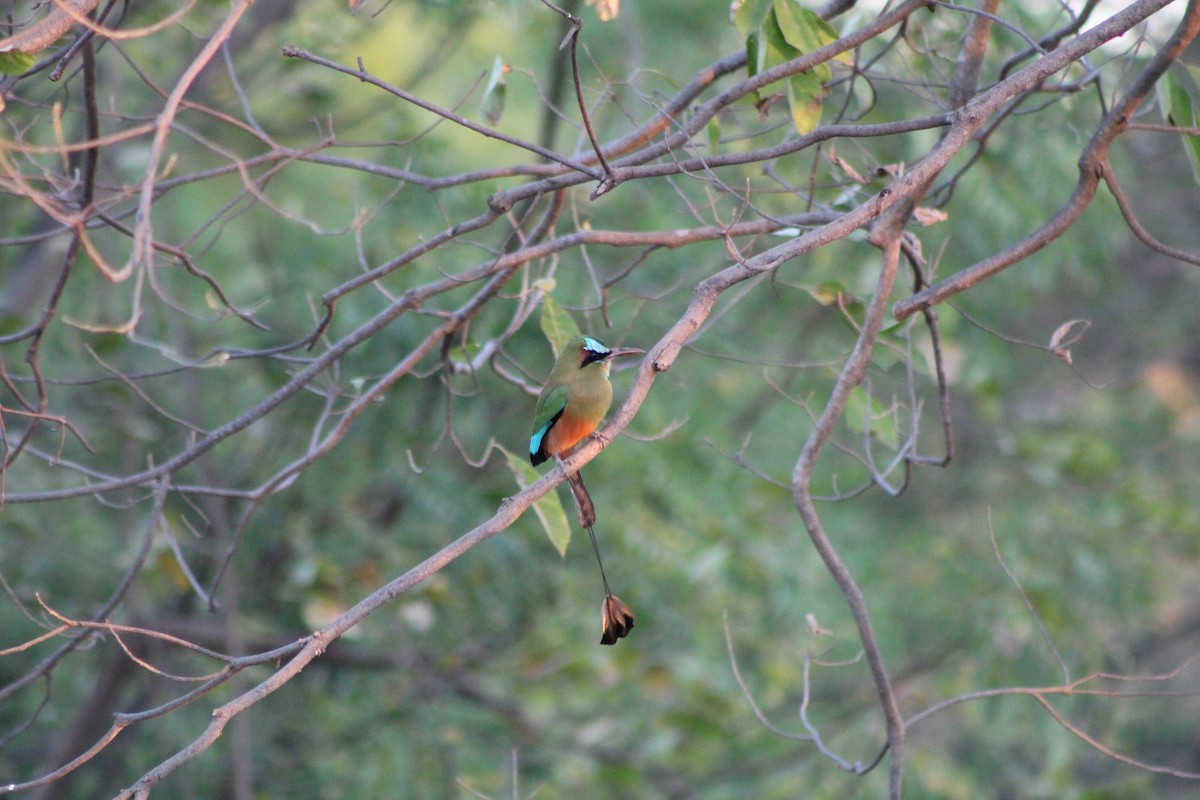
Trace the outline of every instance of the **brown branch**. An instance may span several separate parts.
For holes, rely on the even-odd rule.
[[[686,121],[672,133],[612,165],[619,181],[659,174],[649,170],[670,169],[669,175],[679,171],[667,165],[657,165],[644,173],[631,173],[625,168],[646,163],[687,148],[689,143],[719,112],[770,84],[798,73],[807,71],[863,44],[890,28],[901,24],[909,16],[927,6],[927,0],[907,0],[900,6],[870,22],[862,28],[832,43],[745,80],[692,110]],[[506,209],[532,194],[558,190],[582,183],[586,178],[580,175],[561,175],[495,194],[488,200],[492,208]],[[605,148],[611,157],[658,135],[672,119],[660,114],[639,130]],[[719,63],[721,70],[731,70],[745,64],[745,52],[736,59],[726,59]],[[698,159],[693,169],[720,162],[720,158],[739,158],[735,153],[718,158]]]
[[[149,266],[152,255],[151,209],[155,196],[154,188],[170,134],[184,96],[201,72],[232,34],[234,27],[251,5],[253,0],[237,0],[196,57],[188,65],[169,94],[166,105],[157,117],[145,174],[140,186],[140,195],[137,209],[132,252],[126,264],[113,279],[122,280],[130,275],[135,265]]]
[[[649,353],[639,368],[627,397],[598,436],[585,441],[564,464],[564,469],[551,471],[536,482],[504,502],[493,517],[355,605],[326,628],[318,632],[290,662],[266,680],[213,712],[213,721],[193,743],[157,766],[121,795],[125,798],[148,796],[149,789],[178,768],[209,748],[222,734],[229,720],[279,689],[322,652],[334,640],[382,606],[417,585],[483,541],[505,530],[536,500],[563,480],[565,472],[577,471],[626,428],[646,398],[656,375],[670,368],[685,343],[711,312],[718,297],[727,289],[779,265],[783,261],[841,237],[858,228],[877,214],[886,192],[849,213],[791,241],[722,270],[699,284],[685,313]],[[393,307],[356,331],[318,359],[292,381],[276,393],[275,405],[308,381],[308,376],[324,370],[332,352],[348,349],[350,339],[362,341],[404,309]],[[410,290],[395,306],[405,306],[416,302]],[[505,257],[499,258],[495,265],[503,265]],[[217,432],[223,434],[233,423]]]
[[[127,40],[147,37],[172,27],[191,11],[197,0],[189,0],[162,19],[151,25],[135,29],[119,29],[106,27],[88,16],[98,3],[91,3],[92,7],[84,12],[76,8],[78,4],[77,0],[51,0],[57,10],[63,11],[76,23],[92,34],[115,40]]]
[[[954,459],[956,448],[948,381],[939,323],[936,310],[932,308],[925,308],[922,313],[929,335],[934,362],[935,376],[938,393],[939,414],[942,430],[944,454],[939,458],[921,456],[916,452],[915,437],[913,453],[909,457],[913,463],[926,464],[945,467]],[[906,236],[902,242],[902,250],[911,266],[913,274],[913,292],[918,292],[928,284],[928,278],[925,271],[926,265],[915,238]],[[918,406],[915,393],[915,378],[911,375],[912,363],[911,352],[907,361],[909,397],[913,415],[913,432],[916,437]],[[908,345],[911,351],[911,337]]]
[[[50,607],[39,594],[37,599],[42,608],[52,617],[60,622],[61,626],[53,632],[60,635],[67,630],[77,629],[106,632],[118,637],[122,633],[160,640],[223,662],[230,662],[234,659],[205,647],[195,644],[176,636],[142,627],[119,624],[106,621],[72,619]],[[139,665],[161,674],[147,665],[139,658],[133,655],[122,641],[117,639],[121,649]],[[197,681],[210,679],[211,675],[195,677],[174,677],[175,680]]]
[[[595,156],[603,171],[603,175],[598,186],[591,195],[591,199],[595,199],[617,186],[617,181],[598,141],[594,130],[584,97],[577,56],[578,39],[582,26],[582,19],[547,0],[540,1],[568,21],[569,29],[559,48],[569,48],[569,55],[577,102],[583,123]]]
[[[965,104],[976,92],[989,37],[993,23],[997,21],[994,14],[1000,0],[983,0],[980,9],[967,9],[973,16],[966,35],[966,41],[960,54],[948,94],[950,108],[958,108]],[[946,6],[949,4],[939,1],[937,5]]]
[[[1200,772],[1177,769],[1143,761],[1121,753],[1099,741],[1071,722],[1054,707],[1043,693],[1034,693],[1033,696],[1062,727],[1086,743],[1095,750],[1112,759],[1147,771],[1190,780],[1200,780]]]
[[[515,138],[489,127],[482,125],[441,107],[378,78],[367,72],[360,61],[357,69],[353,69],[316,55],[297,47],[288,45],[283,50],[283,56],[291,58],[297,58],[357,78],[362,82],[372,85],[406,101],[485,137],[495,139],[533,153],[595,179],[600,179],[603,174],[590,167],[574,161],[538,144]]]
[[[900,321],[922,308],[937,304],[976,285],[1026,258],[1056,240],[1078,220],[1093,198],[1103,171],[1111,144],[1125,130],[1131,116],[1153,89],[1158,80],[1200,31],[1200,7],[1192,0],[1178,27],[1166,44],[1155,54],[1124,95],[1103,118],[1080,159],[1080,177],[1068,201],[1050,220],[1020,242],[896,304],[892,314]],[[1059,54],[1080,49],[1083,45],[1089,50],[1118,35],[1166,4],[1170,0],[1143,0],[1132,5],[994,87],[968,106],[972,107],[983,102],[985,98],[1007,97],[1009,83],[1034,70],[1044,72],[1044,65],[1057,63]]]
[[[551,490],[563,479],[563,472],[554,469],[529,487],[504,500],[492,517],[452,542],[419,564],[374,592],[350,608],[330,624],[304,641],[300,651],[283,666],[266,679],[240,695],[213,710],[211,723],[196,740],[142,776],[137,782],[117,796],[119,800],[147,797],[152,788],[177,769],[205,751],[219,739],[230,720],[268,697],[291,680],[306,666],[321,655],[334,641],[361,621],[399,596],[411,590],[479,544],[504,531],[537,499]]]
[[[1190,265],[1200,266],[1200,256],[1162,243],[1147,230],[1138,219],[1130,201],[1120,185],[1110,162],[1107,158],[1100,165],[1100,174],[1113,197],[1128,227],[1140,241],[1153,251]]]
[[[123,599],[146,562],[167,494],[165,481],[156,487],[148,523],[140,548],[132,564],[106,602],[92,618],[94,622],[107,618]],[[60,661],[84,643],[84,637],[76,637],[69,640],[23,675],[0,688],[0,701],[11,696],[39,678],[49,679],[54,668]],[[0,785],[0,794],[49,784],[70,773],[89,760],[108,745],[123,728],[125,724],[116,725],[98,742],[86,752],[49,775],[25,784]],[[44,637],[38,637],[37,641],[44,641]]]
[[[815,507],[811,489],[812,474],[819,454],[832,435],[834,427],[843,414],[851,392],[863,379],[882,323],[899,262],[900,242],[898,237],[884,248],[884,257],[877,285],[869,306],[865,323],[822,411],[799,456],[792,477],[793,501],[814,546],[847,602],[856,625],[886,721],[888,747],[891,754],[889,776],[890,796],[895,800],[900,798],[904,751],[905,726],[871,622],[864,595],[827,535]]]
[[[462,332],[475,313],[497,293],[506,280],[521,266],[565,250],[595,244],[616,247],[672,247],[710,239],[763,234],[778,230],[782,220],[765,219],[752,222],[739,222],[726,226],[702,226],[686,232],[662,231],[631,233],[616,231],[582,231],[536,243],[533,237],[521,243],[519,248],[477,266],[410,290],[392,300],[386,309],[329,346],[328,352],[304,364],[278,392],[273,393],[245,413],[196,442],[186,444],[166,462],[135,474],[118,477],[105,476],[96,484],[23,496],[24,501],[40,501],[110,492],[116,489],[154,483],[156,512],[151,518],[161,517],[162,499],[170,491],[222,492],[211,487],[181,487],[172,482],[177,472],[209,451],[219,442],[244,430],[247,426],[273,412],[291,396],[302,389],[315,387],[314,383],[325,371],[330,371],[332,389],[315,388],[325,394],[326,412],[312,428],[312,436],[303,455],[286,466],[254,492],[236,494],[251,501],[245,520],[256,511],[259,502],[317,460],[342,438],[361,413],[384,389],[412,371],[422,357],[439,345],[445,346],[455,334]],[[911,125],[919,122],[927,127],[948,126],[946,139],[951,143],[937,147],[917,169],[922,175],[912,180],[903,179],[845,215],[814,215],[789,224],[817,226],[784,244],[748,259],[736,258],[737,263],[719,271],[697,285],[687,310],[662,338],[638,371],[629,399],[620,408],[605,432],[609,438],[625,428],[646,397],[657,373],[669,368],[688,340],[710,320],[717,298],[735,285],[742,284],[793,259],[861,228],[890,208],[898,219],[902,203],[913,204],[948,160],[979,130],[984,120],[1006,101],[997,99],[998,106],[976,105],[969,112],[876,126],[826,126],[810,138],[790,141],[774,148],[760,148],[750,152],[726,153],[710,158],[674,159],[687,142],[679,137],[686,128],[682,127],[673,136],[677,146],[662,151],[660,144],[637,152],[620,150],[624,146],[641,147],[649,130],[665,130],[675,124],[673,113],[660,112],[649,122],[628,136],[602,148],[592,135],[595,157],[603,159],[603,153],[632,152],[623,166],[603,166],[608,176],[627,179],[698,173],[718,167],[737,165],[790,153],[836,137],[877,136],[917,129]],[[287,649],[286,655],[297,654],[291,662],[262,683],[217,709],[212,725],[188,749],[181,751],[145,776],[131,791],[143,797],[152,785],[181,764],[200,753],[219,737],[226,723],[285,684],[306,664],[318,657],[329,642],[397,595],[409,589],[480,542],[506,528],[536,497],[527,491],[505,501],[492,519],[380,590],[392,589],[393,593],[371,606],[373,594],[316,637],[303,640]],[[363,275],[326,292],[326,316],[309,340],[312,344],[325,335],[335,305],[339,298],[388,274],[468,232],[485,228],[514,206],[505,202],[519,196],[518,201],[536,198],[538,191],[581,183],[601,173],[593,169],[589,174],[563,174],[561,167],[533,167],[503,168],[487,172],[471,173],[445,180],[457,183],[440,183],[432,179],[422,184],[430,187],[455,185],[480,180],[485,175],[516,174],[550,177],[550,181],[532,181],[512,194],[502,193],[488,212],[466,223],[449,227],[432,240],[423,241],[399,257],[374,270],[367,269],[367,257],[362,255]],[[409,311],[428,313],[440,322],[416,348],[405,353],[396,367],[372,383],[365,396],[357,394],[333,430],[325,430],[338,394],[336,369],[340,358],[375,335],[386,325]],[[857,349],[844,369],[834,393],[862,379],[863,373],[851,374],[849,365],[857,359],[869,360],[871,342],[878,334],[878,319],[888,294],[882,287],[883,273],[871,306],[872,322],[859,332],[859,344],[865,343],[865,356]],[[143,185],[142,202],[151,193],[156,200],[170,187],[184,185],[216,172],[192,175],[176,183],[157,179],[157,167],[152,166]],[[422,307],[431,297],[478,283],[470,288],[475,294],[465,303],[458,303],[454,310]],[[898,231],[879,224],[876,237],[885,247],[885,270],[894,279],[897,256],[893,249],[900,239],[890,237]],[[192,104],[183,101],[163,112],[155,131],[187,132],[172,117],[180,109],[193,108]],[[259,134],[271,152],[257,158],[278,163],[280,169],[296,157],[297,152],[280,148]],[[153,711],[158,714],[166,713],[198,698],[218,683],[215,677],[212,683]],[[893,740],[893,729],[899,729],[902,741],[904,722],[896,723],[887,698],[895,705],[890,689],[879,693],[889,725],[889,741]],[[306,154],[302,160],[333,166],[369,169],[350,160]],[[261,182],[250,181],[246,169],[251,160],[234,157],[236,162],[229,168],[240,171],[246,189],[253,194],[261,188]],[[728,109],[733,95],[727,93],[702,107],[710,120],[720,110]],[[573,460],[581,466],[606,445],[598,440],[580,450]],[[1019,73],[1009,88],[1028,92],[1037,83],[1030,83],[1031,78]],[[697,93],[725,72],[698,75],[693,84]],[[562,478],[553,472],[529,490],[542,486],[539,497]],[[161,249],[149,227],[149,216],[138,217],[138,225],[144,224],[150,246]],[[892,769],[895,774],[903,765],[903,752],[898,745],[893,752]],[[244,357],[257,357],[294,348],[294,343],[285,347],[246,353]],[[78,226],[75,238],[81,243],[87,236],[83,218],[73,220]],[[666,152],[671,156],[669,164],[651,164],[656,152]],[[719,61],[721,71],[737,67],[737,56]],[[945,411],[944,372],[939,361],[938,380]],[[937,335],[931,309],[926,308],[926,317],[936,343]],[[686,129],[690,129],[703,114],[687,117]],[[333,138],[331,133],[318,147],[332,146]],[[873,665],[872,672],[888,677],[880,660],[878,672]],[[221,681],[233,674],[231,670],[218,673]],[[916,3],[903,6],[914,11],[925,4]],[[943,413],[943,424],[948,429],[949,413]],[[895,16],[886,18],[886,24],[898,24]],[[577,96],[582,104],[576,65]],[[797,62],[786,67],[797,70],[804,68]],[[118,719],[126,724],[134,717],[130,715]],[[733,191],[722,184],[717,184],[719,191]],[[39,369],[34,365],[35,376],[41,386]],[[397,170],[387,174],[412,175],[404,171]],[[948,438],[948,455],[953,451],[952,440]],[[688,106],[695,95],[691,95],[680,108]],[[220,220],[219,215],[210,219],[206,226]],[[101,224],[93,216],[89,224]],[[911,403],[915,415],[917,404],[914,399]],[[262,200],[266,197],[260,192],[254,195]],[[737,87],[739,91],[748,85],[744,82]],[[885,25],[882,18],[872,24]],[[384,170],[371,170],[375,174],[384,174]],[[827,412],[835,402],[831,397]],[[807,701],[807,661],[805,695]]]
[[[130,723],[117,721],[104,734],[85,751],[70,761],[58,768],[35,779],[25,782],[0,785],[0,794],[7,794],[24,791],[48,785],[60,780],[88,762],[105,749]]]
[[[49,12],[40,20],[15,34],[0,41],[0,52],[11,50],[33,55],[47,48],[64,35],[75,23],[75,16],[81,17],[91,13],[99,3],[99,0],[55,0],[51,5]]]

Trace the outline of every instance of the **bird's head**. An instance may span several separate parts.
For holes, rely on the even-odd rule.
[[[593,364],[602,364],[606,374],[610,361],[619,357],[644,353],[646,351],[635,348],[609,348],[596,338],[581,335],[570,340],[564,350],[561,359],[568,359],[578,364],[578,369],[583,369]]]

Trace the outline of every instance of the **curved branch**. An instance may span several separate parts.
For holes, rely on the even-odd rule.
[[[1140,241],[1155,252],[1193,266],[1200,266],[1200,256],[1165,244],[1152,235],[1138,220],[1132,204],[1119,183],[1110,161],[1106,158],[1100,165],[1101,176],[1113,197],[1128,227]]]
[[[811,489],[811,481],[817,458],[844,412],[852,390],[862,381],[883,321],[899,262],[901,240],[897,237],[885,247],[883,262],[875,292],[868,307],[866,319],[855,345],[835,383],[832,393],[807,440],[797,461],[792,477],[793,501],[815,548],[849,605],[886,720],[888,746],[891,753],[889,779],[891,797],[899,799],[900,795],[905,726],[871,622],[864,595],[827,535],[816,509]]]

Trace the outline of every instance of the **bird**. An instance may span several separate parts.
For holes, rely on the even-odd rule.
[[[568,341],[547,379],[537,402],[529,452],[531,462],[535,467],[551,457],[559,459],[570,452],[578,443],[597,429],[611,405],[612,391],[609,375],[612,360],[619,357],[643,353],[641,349],[631,348],[610,349],[597,339],[587,336],[577,336]]]
[[[611,349],[593,337],[577,336],[567,342],[544,385],[537,402],[529,452],[531,462],[535,467],[551,457],[559,461],[596,430],[611,405],[612,389],[609,377],[612,360],[619,357],[643,353],[639,348]],[[567,474],[567,480],[573,495],[581,526],[588,531],[600,571],[605,595],[602,607],[602,645],[613,645],[634,627],[634,615],[627,605],[611,593],[594,532],[595,510],[579,471]]]

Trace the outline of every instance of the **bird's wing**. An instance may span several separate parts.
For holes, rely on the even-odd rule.
[[[544,451],[543,447],[546,434],[562,415],[567,403],[570,388],[564,384],[559,384],[546,390],[540,395],[535,411],[535,420],[532,435],[530,441],[530,460],[535,466],[546,460],[549,454]]]

